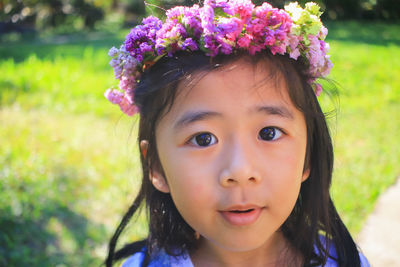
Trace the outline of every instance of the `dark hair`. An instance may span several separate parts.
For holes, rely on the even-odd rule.
[[[212,58],[205,56],[203,52],[191,53],[180,52],[173,57],[164,57],[143,74],[140,82],[135,92],[135,102],[140,110],[140,119],[138,140],[149,140],[149,145],[146,158],[141,155],[143,175],[142,184],[139,192],[131,207],[127,211],[109,243],[109,253],[105,263],[110,267],[116,261],[141,250],[143,246],[147,247],[145,260],[143,266],[147,265],[150,256],[155,250],[162,249],[171,255],[181,254],[185,251],[196,247],[196,241],[194,231],[184,220],[177,210],[170,196],[155,189],[149,178],[149,171],[155,167],[162,170],[156,147],[155,132],[157,124],[162,117],[173,105],[179,83],[190,75],[201,70],[207,72],[235,61],[241,58],[245,58],[255,64],[264,61],[272,63],[272,77],[283,77],[287,84],[289,96],[295,107],[304,114],[307,130],[307,144],[305,165],[310,168],[310,174],[308,178],[301,186],[299,197],[292,212],[281,228],[284,235],[294,248],[301,252],[306,266],[315,266],[324,265],[330,255],[328,250],[332,245],[336,248],[338,266],[361,266],[357,248],[350,234],[337,213],[329,193],[333,167],[333,150],[330,136],[324,114],[321,109],[312,87],[308,82],[311,77],[305,72],[307,68],[306,62],[292,60],[287,56],[273,55],[269,52],[265,51],[254,56],[249,56],[242,53],[238,53],[227,56],[223,55]],[[121,233],[143,202],[145,202],[149,218],[149,234],[146,240],[129,244],[115,252],[116,243]]]

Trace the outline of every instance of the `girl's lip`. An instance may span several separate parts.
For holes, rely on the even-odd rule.
[[[262,207],[251,205],[253,206],[238,206],[232,207],[228,209],[219,211],[222,217],[230,224],[236,226],[243,226],[250,225],[257,221],[263,209]]]

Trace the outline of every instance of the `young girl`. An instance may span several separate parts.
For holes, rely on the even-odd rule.
[[[123,218],[110,242],[106,265],[111,266],[116,261],[129,256],[122,266],[368,266],[367,260],[358,251],[356,245],[340,218],[329,195],[333,163],[333,156],[331,140],[324,116],[316,98],[322,89],[315,79],[326,77],[332,65],[327,54],[328,46],[324,41],[327,31],[319,20],[320,13],[317,5],[309,2],[304,9],[297,4],[290,4],[283,10],[273,8],[266,3],[256,7],[248,0],[209,0],[201,7],[177,7],[167,11],[165,23],[154,17],[149,17],[131,31],[120,49],[112,48],[110,52],[114,69],[122,90],[109,89],[105,96],[129,115],[140,112],[139,138],[143,176],[142,185],[136,199]],[[115,253],[116,241],[142,203],[146,204],[149,223],[149,235],[145,240],[129,244]]]

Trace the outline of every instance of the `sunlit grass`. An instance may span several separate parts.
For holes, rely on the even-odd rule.
[[[140,169],[136,147],[136,119],[122,116],[117,108],[104,100],[103,92],[106,88],[116,84],[106,54],[109,47],[120,43],[122,38],[113,38],[96,42],[76,42],[59,44],[43,43],[19,43],[0,46],[0,192],[0,265],[21,266],[55,266],[62,263],[71,266],[97,266],[105,255],[106,243],[128,205],[133,200],[139,184]],[[393,182],[400,172],[400,168],[397,162],[400,157],[400,146],[396,143],[400,132],[400,48],[396,34],[398,26],[388,25],[368,26],[360,29],[361,24],[350,24],[338,23],[332,25],[331,54],[335,66],[330,77],[339,83],[340,99],[336,117],[330,119],[335,148],[335,167],[332,195],[340,213],[354,235],[358,233],[366,217],[372,210],[377,197]],[[140,221],[130,228],[125,240],[138,238],[146,233],[146,224]],[[330,110],[329,100],[322,96],[321,101],[326,110]],[[380,39],[376,37],[368,39],[371,31],[376,35],[385,31],[385,36]],[[362,30],[353,39],[351,34],[354,27]]]
[[[105,245],[122,214],[134,198],[139,184],[139,167],[135,139],[136,125],[133,119],[123,118],[119,120],[105,119],[91,115],[62,114],[56,111],[50,113],[39,110],[23,110],[14,105],[2,109],[0,115],[0,136],[2,143],[0,150],[0,175],[1,197],[0,209],[1,245],[6,251],[0,251],[0,258],[12,266],[19,266],[23,264],[32,264],[36,266],[53,266],[62,263],[72,266],[82,266],[100,264],[99,260],[105,256]],[[140,222],[141,226],[130,231],[129,238],[138,238],[145,235],[146,229],[144,224]]]
[[[331,77],[340,83],[340,107],[334,136],[336,159],[333,188],[333,197],[350,230],[355,234],[359,231],[367,214],[371,212],[377,198],[389,185],[393,184],[400,171],[398,160],[400,156],[400,146],[397,141],[400,134],[400,61],[400,47],[391,44],[387,46],[355,43],[356,42],[332,41],[332,57],[335,64]]]
[[[105,50],[95,51],[90,47],[82,47],[83,53],[82,58],[56,56],[52,59],[44,60],[39,58],[34,54],[29,56],[26,60],[21,63],[16,63],[12,58],[1,62],[2,71],[0,73],[0,84],[2,88],[0,96],[1,104],[6,105],[13,103],[18,103],[23,110],[38,109],[44,109],[50,112],[57,111],[67,114],[76,113],[94,113],[98,115],[105,115],[106,110],[105,107],[103,94],[108,84],[110,86],[115,83],[109,68]]]

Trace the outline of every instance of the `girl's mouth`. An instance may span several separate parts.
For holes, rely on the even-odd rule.
[[[222,218],[230,224],[236,226],[244,226],[252,224],[257,220],[263,208],[257,207],[252,207],[254,208],[242,209],[234,209],[222,211],[220,211]]]
[[[245,213],[253,211],[255,209],[249,209],[245,210],[233,210],[227,212],[238,213]]]

